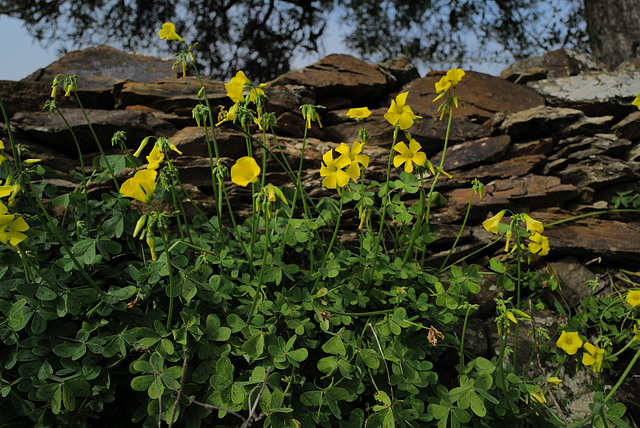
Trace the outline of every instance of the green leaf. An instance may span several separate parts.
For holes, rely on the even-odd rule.
[[[476,415],[480,417],[484,417],[487,413],[486,408],[484,404],[484,401],[477,393],[473,392],[470,395],[470,408]]]
[[[133,296],[137,292],[137,288],[133,285],[121,288],[117,288],[109,290],[108,294],[113,297],[119,301],[126,300]]]
[[[303,348],[287,352],[287,356],[294,360],[298,362],[300,362],[304,361],[308,357],[308,353],[307,349]]]
[[[62,384],[58,384],[50,401],[52,414],[56,414],[56,415],[60,413],[62,405]]]
[[[148,389],[150,385],[154,382],[155,378],[154,375],[143,375],[135,377],[131,380],[131,388],[136,391],[144,391]]]
[[[376,400],[381,402],[387,406],[391,406],[391,400],[387,393],[383,391],[379,391],[374,394],[374,397]]]
[[[63,404],[66,410],[71,411],[75,410],[76,405],[76,401],[75,396],[71,390],[71,388],[67,387],[65,383],[61,385],[62,392],[62,396]]]
[[[265,333],[260,332],[250,337],[242,346],[242,351],[246,353],[250,356],[255,358],[261,355],[264,351],[265,339],[264,337]]]
[[[148,396],[152,399],[158,399],[159,396],[163,394],[164,390],[164,384],[157,379],[154,379],[150,386],[148,387],[147,392]]]
[[[325,352],[331,354],[335,354],[343,356],[347,355],[346,354],[346,350],[342,339],[340,335],[335,335],[330,339],[322,345],[321,349]]]
[[[54,300],[58,297],[57,294],[47,287],[43,285],[40,285],[36,293],[36,297],[41,300],[46,301],[50,301]]]

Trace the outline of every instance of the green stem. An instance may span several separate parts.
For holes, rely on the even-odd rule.
[[[430,225],[430,219],[431,205],[433,198],[433,194],[435,187],[441,173],[438,171],[435,176],[431,187],[428,196],[426,219],[427,232],[429,231]],[[453,109],[449,109],[449,115],[447,127],[441,160],[439,165],[441,170],[443,169],[445,158],[446,153],[448,145],[448,141],[449,137],[453,114]]]
[[[472,308],[470,304],[466,311],[460,342],[460,352],[459,350],[460,366],[459,373],[463,374],[464,366],[464,348],[466,329],[469,315]]]
[[[332,237],[328,247],[325,252],[320,268],[316,272],[317,275],[316,280],[312,289],[312,294],[318,290],[316,288],[320,280],[321,276],[320,271],[326,267],[327,260],[336,239],[338,232],[343,209],[344,195],[344,188],[340,190],[340,200],[338,216],[336,222]]]
[[[170,331],[171,327],[172,317],[174,304],[173,289],[173,278],[171,262],[171,258],[166,236],[165,235],[165,231],[161,230],[159,234],[163,243],[164,252],[168,271],[169,281],[169,303],[167,320],[166,329]]]
[[[88,274],[80,264],[64,239],[58,228],[54,225],[52,220],[39,197],[36,196],[37,194],[30,181],[28,181],[30,193],[38,205],[45,218],[43,225],[50,230],[49,231],[54,233],[56,237],[80,273],[91,286],[102,296],[104,293]]]
[[[463,222],[456,238],[452,246],[443,262],[439,268],[438,273],[442,272],[444,267],[448,261],[453,252],[456,247],[466,225],[470,212],[472,204],[473,198],[473,194],[472,192],[469,202],[465,216]]]
[[[117,192],[119,192],[120,188],[116,178],[112,167],[108,160],[100,142],[90,121],[86,112],[78,95],[76,91],[73,91],[76,99],[78,103],[80,109],[87,123],[91,133],[95,141],[103,159],[106,165],[108,171],[114,183]]]
[[[567,218],[550,223],[544,225],[545,228],[572,221],[579,219],[598,215],[603,214],[615,213],[628,212],[632,212],[636,213],[640,212],[640,209],[613,209],[611,210],[605,210],[593,212]]]
[[[413,227],[413,233],[404,257],[402,263],[403,268],[407,262],[410,255],[413,250],[414,245],[418,235],[422,228],[423,221],[424,217],[425,199],[424,180],[423,173],[421,170],[420,175],[420,204],[418,213],[418,217]]]
[[[83,193],[85,205],[85,214],[88,218],[89,214],[89,211],[87,189],[87,182],[84,162],[82,153],[80,145],[76,135],[66,118],[63,114],[60,109],[56,108],[56,111],[60,116],[69,130],[76,146],[78,152],[81,169],[82,179]]]
[[[640,347],[634,356],[614,386],[609,392],[605,398],[604,397],[604,402],[607,403],[616,391],[621,385],[640,356]]]
[[[516,300],[516,309],[520,310],[521,292],[521,266],[522,250],[520,244],[520,231],[517,221],[514,233],[515,233],[516,250],[517,266],[517,277]],[[514,332],[515,336],[514,338],[513,361],[514,370],[517,372],[517,356],[519,337],[519,323],[516,322]],[[524,369],[526,370],[526,366]]]
[[[255,312],[260,295],[262,291],[264,273],[266,269],[267,256],[268,256],[270,248],[270,220],[268,216],[265,216],[265,247],[263,252],[263,256],[261,269],[258,276],[258,281],[256,287],[253,301],[247,319],[247,324],[250,324]]]
[[[20,157],[16,146],[14,141],[10,123],[3,103],[0,97],[0,110],[2,110],[2,113],[6,127],[7,134],[9,138],[15,165],[18,173],[22,173],[22,162]],[[9,175],[9,167],[8,163],[4,163],[7,176]]]
[[[385,189],[385,194],[382,201],[382,212],[380,216],[380,223],[377,237],[374,246],[374,254],[371,271],[372,273],[371,279],[373,280],[378,257],[383,234],[386,214],[387,208],[390,203],[390,199],[389,195],[390,191],[389,187],[391,166],[393,155],[393,151],[395,147],[399,130],[399,124],[396,124],[394,129],[392,145],[391,146],[387,169],[386,179],[384,187]]]

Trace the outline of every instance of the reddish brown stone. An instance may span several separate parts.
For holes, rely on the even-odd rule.
[[[339,54],[332,54],[309,66],[288,72],[268,83],[269,86],[290,85],[301,85],[315,88],[317,96],[317,103],[325,105],[324,99],[356,97],[361,102],[369,102],[381,95],[389,83],[386,76],[374,66],[349,55]]]
[[[497,77],[477,72],[469,71],[465,75],[456,90],[456,94],[466,107],[455,110],[454,117],[474,117],[482,122],[488,119],[497,112],[502,111],[511,113],[528,109],[538,106],[544,105],[544,99],[529,88],[506,81]],[[437,95],[435,91],[435,84],[443,76],[445,72],[431,72],[424,77],[413,81],[404,86],[400,92],[409,92],[407,103],[417,115],[439,117],[438,109],[440,102],[433,102]]]

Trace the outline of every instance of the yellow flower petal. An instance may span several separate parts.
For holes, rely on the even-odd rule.
[[[506,211],[507,210],[503,210],[498,213],[492,217],[486,220],[482,223],[483,227],[489,232],[496,234],[500,233],[499,232],[498,226],[500,223],[500,221],[504,215]]]
[[[577,332],[571,332],[563,331],[560,336],[556,343],[556,345],[562,349],[570,355],[574,355],[582,345],[583,343]]]
[[[261,169],[253,157],[245,156],[238,159],[235,164],[231,168],[230,173],[232,182],[238,185],[245,187],[250,183],[257,181],[261,170]]]

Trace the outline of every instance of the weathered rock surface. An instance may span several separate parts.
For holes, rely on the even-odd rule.
[[[550,106],[573,108],[581,110],[587,115],[592,116],[613,115],[619,117],[624,117],[636,109],[631,104],[637,93],[640,76],[640,72],[616,72],[612,73],[600,72],[589,72],[575,76],[552,78],[530,82],[526,85],[534,90],[545,99]]]
[[[560,50],[512,64],[500,78],[470,71],[456,90],[465,107],[455,110],[444,167],[454,178],[441,180],[436,187],[450,202],[433,210],[433,218],[443,230],[455,229],[464,217],[471,193],[470,182],[477,177],[486,184],[483,198],[475,197],[469,221],[478,225],[488,214],[507,207],[547,215],[560,208],[567,217],[576,214],[566,209],[603,209],[616,191],[639,189],[640,113],[631,105],[640,75],[632,62],[625,68],[609,74],[597,62],[577,52]],[[19,82],[0,82],[0,93],[12,117],[11,123],[17,139],[34,154],[40,154],[62,180],[74,161],[75,144],[61,119],[40,110],[50,92],[51,81],[56,74],[78,74],[79,95],[102,144],[107,148],[114,131],[126,130],[129,147],[136,148],[141,139],[149,135],[169,137],[185,154],[181,159],[183,180],[201,190],[202,202],[209,198],[210,165],[204,127],[197,127],[190,114],[198,101],[199,81],[193,77],[184,78],[171,68],[174,62],[123,52],[105,46],[74,52]],[[347,108],[368,106],[373,113],[365,122],[370,138],[366,151],[372,159],[365,180],[384,180],[393,133],[384,116],[390,101],[400,92],[409,91],[407,102],[421,118],[410,130],[434,165],[440,163],[448,120],[440,120],[435,99],[435,84],[444,72],[432,72],[420,78],[414,66],[401,59],[373,65],[347,55],[331,55],[307,67],[289,72],[269,82],[265,90],[270,99],[268,109],[276,114],[278,141],[289,163],[298,164],[305,128],[299,106],[303,104],[322,104],[327,108],[319,110],[323,128],[313,125],[307,132],[303,184],[309,193],[318,197],[332,194],[321,186],[317,172],[323,153],[343,142],[350,144],[356,139],[361,123],[346,116]],[[592,220],[595,229],[567,223],[549,228],[549,234],[558,234],[549,257],[582,254],[587,258],[600,252],[605,257],[630,259],[640,251],[632,239],[640,228],[637,218],[622,221],[612,233],[601,230],[612,227],[610,222]],[[216,140],[225,165],[246,154],[245,136],[227,122],[216,128]],[[96,147],[86,122],[72,97],[59,96],[60,106],[86,154]],[[204,82],[215,122],[220,108],[231,106],[223,83],[204,77]],[[491,239],[476,228],[476,233],[465,235],[453,257],[473,251]],[[278,164],[268,158],[270,181],[287,181]],[[246,202],[246,195],[230,186],[230,196]],[[617,236],[625,242],[599,241],[600,236]],[[434,260],[446,244],[434,244]],[[270,136],[266,145],[274,151],[278,146]],[[0,138],[6,138],[6,130],[0,126]],[[56,151],[64,162],[53,161]]]
[[[448,202],[432,208],[432,230],[439,235],[427,248],[425,264],[437,268],[444,262],[465,218],[469,201],[473,198],[467,223],[448,262],[472,255],[472,261],[486,265],[492,255],[503,255],[503,244],[486,246],[497,238],[480,227],[483,220],[503,209],[527,213],[544,223],[551,249],[543,268],[560,276],[564,297],[557,293],[552,297],[576,304],[590,292],[587,282],[607,279],[599,271],[629,266],[637,272],[640,253],[640,217],[637,212],[589,216],[612,207],[612,198],[622,191],[640,192],[640,112],[631,104],[640,84],[640,59],[622,64],[616,72],[609,73],[597,62],[578,52],[559,50],[515,63],[499,77],[468,71],[456,91],[465,108],[455,110],[443,167],[453,178],[441,176],[435,188]],[[49,181],[63,191],[72,191],[77,184],[69,173],[80,169],[74,141],[61,118],[41,110],[50,93],[53,77],[58,74],[78,74],[79,95],[101,143],[108,151],[114,131],[125,130],[129,147],[135,149],[145,136],[167,137],[185,154],[174,159],[182,182],[203,211],[213,213],[211,165],[204,127],[197,127],[191,111],[198,102],[199,80],[177,74],[170,61],[100,47],[74,52],[19,82],[0,82],[0,95],[10,116],[15,139],[27,150],[24,156],[43,159]],[[401,59],[373,65],[347,55],[331,55],[310,66],[286,73],[270,82],[264,89],[269,98],[267,110],[276,113],[278,141],[269,135],[265,139],[268,150],[280,151],[290,165],[298,165],[304,145],[302,185],[313,199],[336,194],[322,186],[319,171],[323,154],[343,142],[350,144],[357,138],[360,122],[346,116],[347,108],[368,106],[373,114],[364,122],[370,138],[364,152],[371,157],[364,181],[385,181],[394,130],[383,117],[396,94],[409,91],[407,102],[421,119],[409,130],[434,165],[440,165],[447,130],[447,119],[440,121],[434,86],[444,72],[432,72],[421,78],[413,65]],[[466,340],[466,350],[489,355],[497,342],[493,318],[498,290],[489,276],[476,300],[480,306]],[[96,156],[94,139],[75,99],[59,95],[57,101],[77,137],[87,163]],[[229,122],[214,128],[222,164],[228,167],[247,152],[245,135]],[[223,82],[203,77],[215,124],[220,108],[231,106]],[[251,190],[227,183],[227,189],[236,215],[249,214]],[[349,203],[343,217],[341,239],[347,246],[357,242],[358,215]],[[313,126],[306,130],[300,109],[301,104],[325,105],[318,111],[323,127]],[[279,186],[290,182],[277,161],[267,157],[267,180]],[[536,323],[553,334],[557,326],[557,314],[542,312],[534,314]],[[471,181],[477,178],[485,185],[482,197],[472,194]],[[523,342],[519,361],[527,361],[529,348]],[[0,139],[7,141],[6,124],[0,123]],[[253,126],[254,137],[262,142],[263,135]],[[95,192],[109,190],[110,183],[103,183]],[[434,177],[425,177],[425,187],[431,187]],[[195,215],[195,209],[186,203],[187,215]],[[528,327],[521,330],[522,340],[527,340]],[[262,150],[254,148],[254,154],[261,159]],[[392,169],[393,179],[402,170]],[[124,171],[121,180],[133,171]]]

